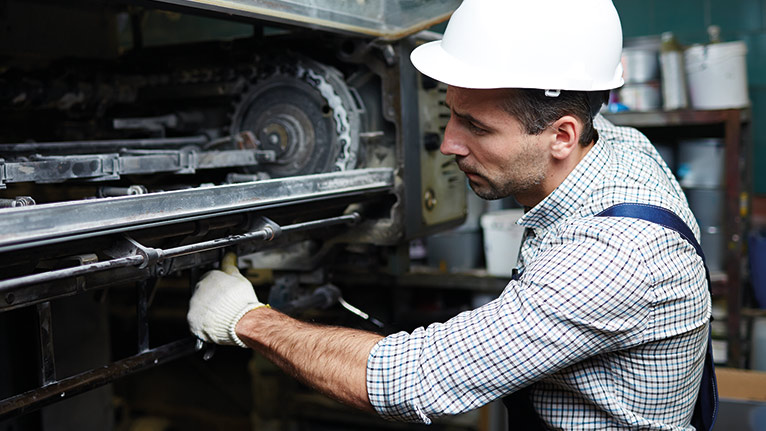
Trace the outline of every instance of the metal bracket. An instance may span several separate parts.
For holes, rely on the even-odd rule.
[[[1,158],[0,159],[0,190],[5,189],[6,187],[6,182],[7,176],[5,164],[5,160]]]
[[[266,217],[261,216],[254,219],[250,227],[250,231],[264,230],[267,234],[266,241],[271,241],[276,238],[280,236],[282,232],[282,227],[278,224],[272,220]]]
[[[159,250],[144,246],[127,235],[123,235],[122,240],[114,243],[111,247],[104,250],[104,254],[112,258],[116,259],[135,256],[139,256],[142,258],[140,264],[135,266],[142,269],[154,264],[159,260],[160,255]]]
[[[194,174],[196,170],[199,165],[199,155],[197,149],[186,147],[188,148],[183,148],[178,152],[179,156],[179,163],[180,169],[176,172],[179,174]]]
[[[126,235],[124,237],[128,242],[134,246],[133,254],[137,254],[144,257],[143,263],[138,266],[139,269],[143,269],[149,266],[154,266],[160,260],[161,256],[161,250],[149,247],[145,247],[137,241]]]

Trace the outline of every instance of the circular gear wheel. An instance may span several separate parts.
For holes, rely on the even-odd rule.
[[[309,59],[292,57],[261,69],[270,71],[257,79],[243,95],[233,113],[230,131],[232,137],[248,130],[256,137],[256,149],[273,151],[277,157],[273,163],[263,163],[248,170],[252,171],[265,172],[272,177],[281,177],[319,173],[351,169],[356,166],[359,147],[360,110],[350,90],[337,70]]]

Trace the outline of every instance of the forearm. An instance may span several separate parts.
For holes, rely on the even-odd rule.
[[[236,334],[245,344],[259,352],[293,376],[323,393],[346,404],[373,412],[367,393],[366,378],[366,367],[369,353],[375,344],[384,337],[377,334],[347,328],[322,326],[299,321],[269,308],[261,307],[246,314],[236,325]]]

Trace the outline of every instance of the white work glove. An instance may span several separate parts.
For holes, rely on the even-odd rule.
[[[187,318],[191,331],[198,337],[204,341],[224,345],[237,345],[241,347],[248,347],[235,335],[235,327],[239,320],[249,311],[264,305],[258,299],[250,282],[238,270],[236,264],[236,255],[228,252],[224,257],[221,264],[221,270],[214,270],[207,273],[201,278],[191,299]]]

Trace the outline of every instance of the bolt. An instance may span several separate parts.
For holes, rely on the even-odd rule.
[[[11,304],[15,301],[15,295],[12,293],[8,293],[5,297],[5,299],[6,303],[10,305]]]
[[[280,140],[279,136],[275,133],[273,133],[268,136],[269,143],[273,145],[278,145],[280,141]]]
[[[436,207],[437,203],[436,195],[434,191],[435,190],[429,189],[425,191],[424,199],[424,203],[427,210],[431,211]]]

